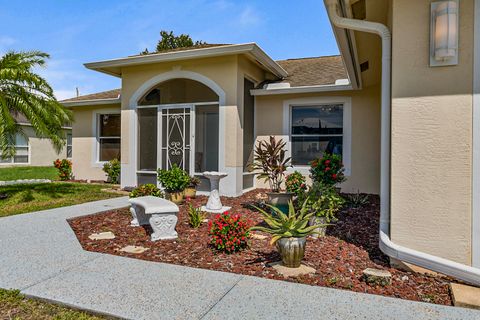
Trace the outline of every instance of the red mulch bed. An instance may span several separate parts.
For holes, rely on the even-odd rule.
[[[180,206],[179,221],[177,225],[178,239],[150,242],[151,227],[129,227],[131,216],[127,208],[105,212],[73,219],[69,222],[77,237],[85,250],[105,253],[147,260],[262,277],[314,285],[323,286],[426,302],[448,305],[452,305],[448,284],[452,279],[430,276],[401,271],[389,267],[387,257],[378,249],[379,200],[377,196],[370,196],[370,203],[359,209],[344,208],[339,216],[339,221],[327,228],[327,236],[317,239],[309,239],[303,263],[316,269],[316,274],[286,279],[267,264],[281,260],[275,248],[269,244],[269,240],[250,240],[250,247],[244,251],[229,255],[216,252],[209,245],[208,224],[204,223],[199,229],[194,229],[189,226],[185,205]],[[262,221],[260,214],[250,209],[249,205],[259,201],[257,197],[260,191],[255,190],[240,197],[234,198],[221,198],[224,205],[232,206],[231,212],[240,213],[256,224]],[[392,285],[384,287],[369,285],[362,281],[362,271],[367,267],[389,270],[392,274]],[[88,238],[91,233],[111,231],[116,235],[116,239],[93,241]],[[141,254],[131,254],[117,251],[128,245],[142,246],[150,249]],[[206,203],[207,198],[202,196],[191,201],[196,206]]]

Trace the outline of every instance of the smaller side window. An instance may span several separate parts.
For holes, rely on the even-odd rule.
[[[68,134],[67,135],[67,145],[66,143],[67,158],[71,158],[72,156],[72,134],[70,133]]]
[[[120,132],[121,128],[120,119],[120,114],[100,114],[97,121],[98,121],[97,139],[99,144],[99,148],[98,161],[102,162],[111,160],[115,158],[120,160],[120,139],[121,141]]]

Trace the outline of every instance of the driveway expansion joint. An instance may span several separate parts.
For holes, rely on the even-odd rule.
[[[207,311],[199,317],[199,320],[204,319],[212,309],[213,309],[237,286],[239,282],[245,278],[245,276],[241,275],[239,279],[220,297],[211,307],[209,307]]]

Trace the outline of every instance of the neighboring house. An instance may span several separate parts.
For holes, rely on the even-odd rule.
[[[0,156],[0,167],[21,166],[52,166],[55,159],[71,158],[72,152],[72,131],[70,126],[65,126],[64,129],[66,136],[66,146],[59,152],[56,151],[49,139],[37,137],[31,125],[26,118],[19,114],[15,116],[17,122],[21,127],[25,136],[17,133],[15,140],[15,145],[16,153],[14,157],[2,158]]]
[[[206,170],[225,171],[229,176],[221,181],[221,192],[232,197],[260,185],[248,168],[255,141],[274,135],[285,140],[294,169],[308,175],[308,163],[326,150],[342,154],[348,180],[342,186],[342,191],[381,194],[381,249],[392,257],[480,284],[480,99],[480,0],[446,1],[433,5],[428,0],[325,0],[341,54],[337,56],[274,61],[255,44],[221,45],[87,63],[87,68],[122,78],[122,89],[70,99],[62,102],[74,110],[76,121],[73,127],[73,151],[74,173],[80,179],[103,179],[102,162],[120,156],[122,165],[121,183],[124,187],[156,182],[156,168],[169,168],[174,162],[197,176]]]

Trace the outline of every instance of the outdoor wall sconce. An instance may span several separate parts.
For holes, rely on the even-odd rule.
[[[458,43],[459,17],[458,12],[459,4],[459,0],[450,0],[446,1],[436,1],[431,3],[431,18],[430,41],[430,67],[439,66],[458,65]]]

